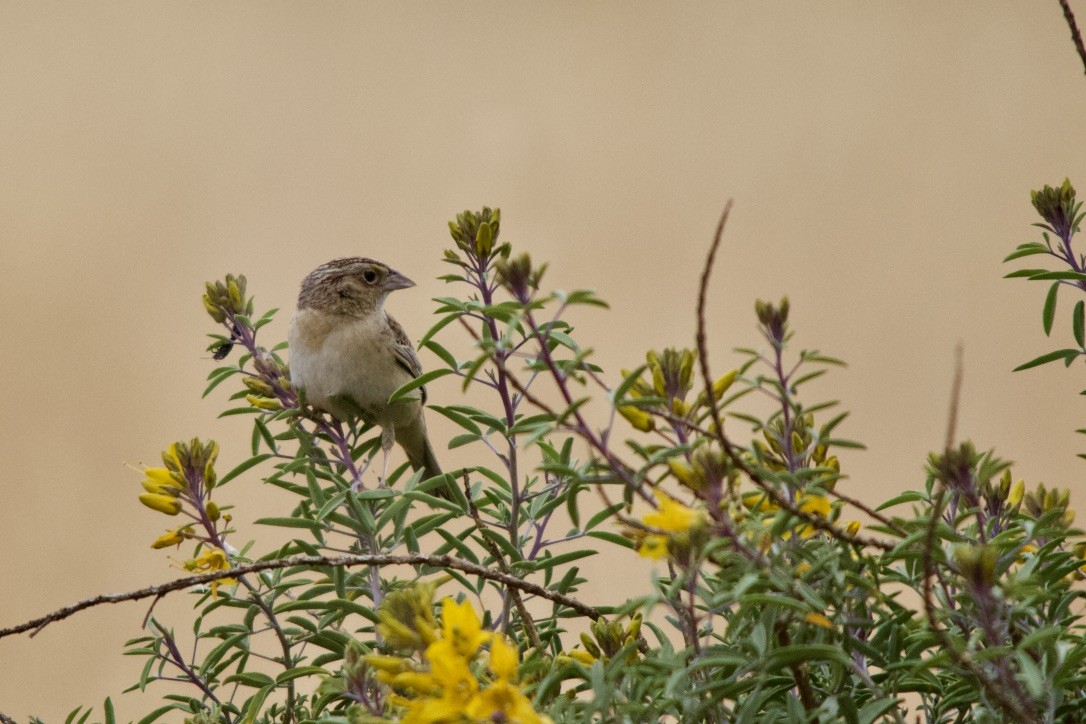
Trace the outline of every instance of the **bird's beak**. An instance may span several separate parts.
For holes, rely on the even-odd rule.
[[[383,286],[387,291],[391,291],[408,288],[416,286],[414,282],[398,272],[394,271],[390,271]]]

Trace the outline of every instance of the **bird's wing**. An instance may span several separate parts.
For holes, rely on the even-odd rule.
[[[386,317],[393,337],[392,347],[396,363],[404,369],[414,378],[419,377],[422,373],[421,363],[409,338],[399,323],[390,315]],[[420,387],[421,395],[421,401],[425,404],[427,397],[425,387]]]

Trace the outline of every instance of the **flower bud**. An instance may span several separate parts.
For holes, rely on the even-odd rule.
[[[182,490],[171,481],[169,484],[160,483],[152,478],[148,478],[142,481],[142,485],[147,492],[153,494],[171,497],[176,497]]]
[[[246,396],[246,400],[253,406],[263,410],[274,411],[282,410],[282,406],[279,400],[275,398],[265,397],[250,394]]]
[[[216,521],[220,518],[220,510],[216,503],[212,501],[208,501],[205,506],[205,512],[209,520]]]
[[[738,369],[733,369],[714,381],[712,385],[712,394],[714,399],[719,401],[734,382],[738,375]]]
[[[227,290],[232,309],[239,313],[244,313],[244,301],[241,293],[240,288],[235,280],[228,277]]]
[[[476,233],[475,248],[477,256],[484,259],[488,257],[493,247],[493,231],[489,223],[481,223]]]
[[[587,667],[592,665],[599,659],[587,651],[579,649],[574,649],[567,652],[569,658]]]
[[[805,614],[804,619],[807,623],[827,629],[833,629],[834,627],[832,621],[823,614],[813,612]]]
[[[177,515],[181,509],[181,502],[177,498],[163,494],[145,493],[139,496],[140,502],[152,509],[170,515]]]
[[[160,549],[180,545],[186,539],[179,530],[172,530],[158,537],[150,546],[154,549]]]
[[[262,378],[254,376],[245,376],[242,383],[254,394],[266,397],[270,397],[274,396],[275,392],[272,386]]]
[[[975,586],[989,587],[995,583],[995,566],[997,558],[997,551],[992,545],[986,545],[961,544],[955,546],[953,555],[955,564],[963,577]]]
[[[392,656],[376,654],[369,654],[362,657],[366,664],[375,669],[381,671],[391,674],[397,674],[408,670],[408,667],[404,659]]]
[[[586,633],[580,633],[580,639],[582,644],[585,648],[586,652],[595,659],[598,659],[602,654],[600,649],[592,638]]]
[[[617,410],[633,427],[641,431],[646,432],[653,430],[655,426],[654,418],[648,413],[640,408],[633,405],[620,405]]]
[[[667,461],[670,471],[678,481],[686,487],[696,491],[699,487],[694,469],[680,458],[672,458]]]
[[[225,312],[221,308],[214,304],[209,296],[205,294],[202,298],[202,300],[206,310],[211,318],[216,322],[222,324],[226,318]]]
[[[1007,502],[1010,507],[1017,508],[1022,502],[1024,496],[1025,488],[1024,480],[1017,480],[1011,487],[1007,497]]]

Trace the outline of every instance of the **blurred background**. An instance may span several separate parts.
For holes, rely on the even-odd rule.
[[[415,340],[433,323],[431,298],[452,292],[440,280],[449,217],[466,208],[501,206],[503,238],[549,263],[548,286],[596,289],[613,310],[579,309],[571,319],[609,375],[638,364],[647,348],[693,345],[696,281],[720,211],[729,196],[736,201],[711,291],[709,333],[717,371],[737,364],[731,347],[755,344],[753,301],[791,296],[797,347],[818,348],[851,364],[810,387],[814,397],[838,399],[854,413],[837,432],[866,442],[868,450],[843,452],[844,491],[873,502],[922,483],[925,455],[943,444],[956,343],[965,345],[965,373],[959,434],[1016,461],[1016,476],[1070,488],[1082,505],[1083,375],[1058,365],[1012,374],[1015,365],[1070,341],[1069,296],[1062,302],[1052,341],[1040,329],[1044,286],[1003,280],[1002,257],[1020,243],[1038,238],[1028,191],[1068,176],[1086,190],[1086,80],[1057,3],[737,3],[271,3],[0,2],[0,294],[4,410],[0,427],[0,628],[99,593],[130,590],[179,576],[165,553],[148,547],[169,521],[137,503],[141,477],[123,465],[154,464],[168,442],[197,435],[221,440],[223,471],[246,457],[248,419],[216,419],[226,392],[199,399],[212,363],[204,349],[212,326],[199,301],[205,279],[246,273],[259,308],[283,307],[264,340],[284,339],[300,278],[329,258],[351,254],[378,257],[419,282],[388,305]],[[0,711],[23,722],[31,713],[52,721],[110,694],[124,720],[154,709],[154,697],[119,693],[138,678],[139,661],[120,656],[124,640],[140,635],[145,603],[98,608],[26,637],[0,639]],[[230,485],[243,537],[265,535],[243,521],[286,512],[292,502],[250,477]],[[614,578],[615,559],[589,561],[588,602],[643,592],[647,577]],[[192,599],[178,594],[158,605],[155,615],[184,630]],[[460,387],[446,378],[431,386],[432,398],[452,403]],[[439,449],[452,431],[430,415]]]

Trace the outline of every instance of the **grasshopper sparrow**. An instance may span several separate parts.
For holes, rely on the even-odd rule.
[[[387,479],[388,453],[394,441],[402,446],[414,470],[422,469],[424,479],[442,474],[428,438],[423,415],[426,389],[390,405],[388,400],[395,390],[422,374],[419,358],[402,327],[383,308],[389,292],[414,286],[414,282],[383,263],[368,258],[352,257],[333,260],[316,268],[303,280],[289,336],[291,382],[304,392],[306,401],[346,423],[359,419],[382,428],[381,447],[384,454],[382,480]]]

